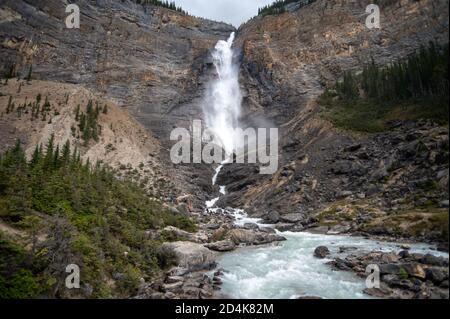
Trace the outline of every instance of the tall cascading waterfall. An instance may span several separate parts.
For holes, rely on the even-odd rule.
[[[234,52],[232,47],[235,37],[234,31],[230,36],[227,41],[222,40],[218,41],[212,54],[213,61],[217,74],[217,78],[213,81],[208,89],[206,100],[203,106],[203,111],[207,128],[213,132],[217,142],[219,142],[226,154],[225,157],[230,158],[238,146],[236,142],[235,130],[238,126],[241,112],[242,95],[240,90],[239,79],[239,65],[234,62]],[[212,184],[215,185],[218,176],[227,159],[225,159],[220,166],[218,166],[212,179]],[[219,199],[219,197],[206,202],[206,206],[209,208],[213,207]],[[226,192],[225,186],[220,186],[220,193],[224,195]]]
[[[216,45],[212,55],[213,61],[218,77],[214,80],[209,88],[203,110],[207,127],[214,133],[216,137],[221,143],[223,148],[228,156],[234,152],[236,147],[235,142],[234,130],[238,125],[241,112],[242,95],[240,90],[239,81],[239,65],[233,62],[234,52],[232,47],[235,37],[234,31],[230,36],[227,41],[220,40]]]

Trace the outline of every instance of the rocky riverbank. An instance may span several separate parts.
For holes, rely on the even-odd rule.
[[[327,264],[337,271],[350,271],[355,273],[362,278],[366,278],[370,274],[365,271],[369,265],[375,265],[378,267],[381,280],[379,288],[369,288],[364,291],[367,295],[379,298],[412,299],[449,299],[449,259],[428,254],[411,253],[407,250],[403,250],[397,254],[393,252],[387,253],[386,252],[374,251],[367,254],[360,254],[355,247],[341,247],[340,253],[344,256],[335,258]],[[320,258],[324,258],[328,255],[326,247],[319,247],[316,251],[316,257]]]
[[[171,226],[165,228],[153,236],[157,238],[163,238],[170,241],[161,246],[161,253],[167,261],[176,265],[150,284],[142,284],[135,298],[142,299],[205,299],[218,297],[222,281],[219,277],[224,274],[222,269],[216,269],[212,277],[207,275],[217,267],[216,258],[222,253],[232,251],[241,247],[274,244],[287,240],[282,236],[278,235],[272,227],[263,227],[254,223],[236,223],[235,215],[236,211],[230,208],[208,210],[195,216],[199,224],[197,233],[190,233]]]
[[[261,220],[245,217],[239,210],[217,208],[195,215],[199,225],[197,233],[191,233],[172,227],[167,227],[156,234],[156,238],[161,236],[169,241],[162,246],[162,254],[174,265],[159,278],[149,283],[142,284],[135,298],[144,299],[207,299],[224,297],[221,289],[227,269],[218,268],[217,261],[224,253],[251,246],[272,246],[286,240],[275,228],[295,231],[299,216],[289,216],[281,218],[272,212],[268,214]],[[326,264],[335,271],[345,271],[352,272],[363,279],[367,278],[366,269],[368,265],[377,265],[380,269],[381,285],[379,289],[367,289],[363,291],[368,297],[414,299],[412,298],[443,299],[448,298],[448,258],[438,257],[429,254],[409,253],[410,246],[398,243],[398,247],[402,248],[402,252],[383,252],[375,250],[368,253],[360,247],[345,246],[339,247],[337,254],[332,254],[327,246],[319,246],[314,252],[315,258],[331,260]],[[323,233],[324,239],[329,236]]]

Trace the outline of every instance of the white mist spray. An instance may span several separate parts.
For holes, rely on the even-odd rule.
[[[214,132],[215,136],[219,139],[225,152],[229,155],[233,153],[236,147],[235,142],[234,129],[238,126],[238,122],[241,111],[242,95],[240,91],[239,80],[239,67],[233,61],[233,51],[232,46],[235,36],[234,31],[226,42],[222,40],[216,44],[214,52],[212,53],[213,61],[218,77],[212,83],[207,96],[207,100],[203,108],[207,127]]]

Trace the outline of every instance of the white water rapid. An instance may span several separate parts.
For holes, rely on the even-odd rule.
[[[341,246],[356,247],[360,251],[369,252],[373,250],[388,251],[400,251],[399,243],[382,242],[355,237],[343,236],[318,235],[303,233],[281,232],[287,241],[271,246],[240,248],[232,252],[224,254],[218,259],[218,267],[226,269],[223,279],[222,293],[228,297],[238,299],[262,299],[269,298],[278,299],[297,298],[303,296],[316,296],[324,298],[343,299],[370,298],[362,292],[365,288],[365,280],[349,272],[341,271],[333,271],[326,263],[329,259],[321,260],[313,256],[314,249],[319,246],[326,246],[330,248],[333,257]],[[208,128],[212,129],[222,141],[224,149],[229,156],[236,148],[234,137],[231,133],[237,125],[241,107],[241,96],[238,80],[238,68],[233,62],[233,54],[232,45],[234,38],[234,32],[227,41],[219,41],[216,46],[213,55],[218,77],[212,84],[209,94],[209,103],[205,105],[204,110],[205,117]],[[222,212],[234,216],[236,226],[243,226],[247,223],[253,223],[263,227],[258,219],[248,217],[244,210],[237,209],[227,210],[219,209],[216,205],[220,198],[220,196],[206,202],[207,211],[213,213]],[[448,254],[440,253],[425,244],[415,244],[411,245],[411,252],[429,253],[444,256],[448,258]],[[224,161],[216,169],[212,181],[212,185],[216,185],[218,175],[228,161]],[[220,186],[220,195],[226,195],[226,186]]]

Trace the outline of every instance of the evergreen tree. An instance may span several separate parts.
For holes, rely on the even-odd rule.
[[[67,140],[63,147],[62,153],[61,160],[63,166],[67,166],[69,164],[71,157],[70,142],[71,141]]]
[[[53,161],[53,167],[55,168],[59,168],[60,166],[60,150],[59,143],[56,147],[55,152],[54,150]]]
[[[39,145],[36,145],[35,149],[32,156],[31,162],[30,162],[32,166],[35,166],[40,162],[41,158],[41,154]]]
[[[51,135],[46,147],[46,154],[44,160],[45,167],[48,169],[53,165],[54,157],[54,134],[51,134]]]

